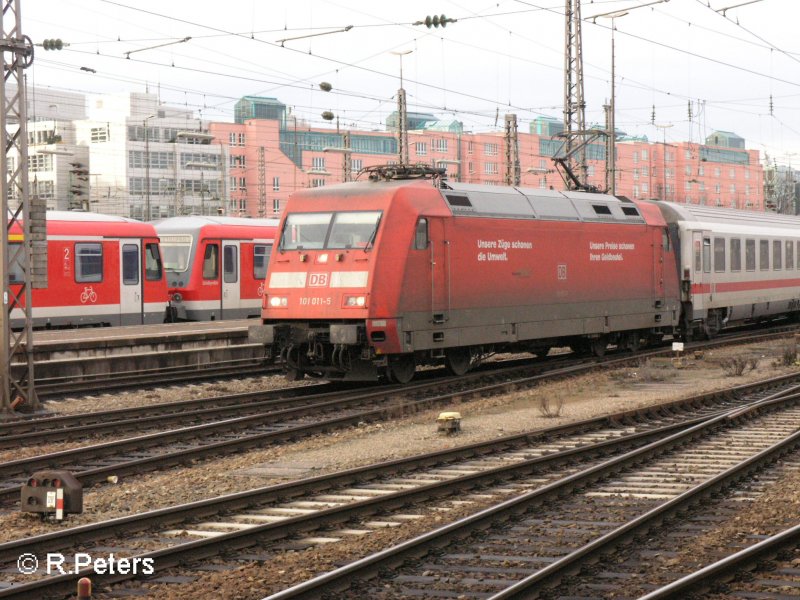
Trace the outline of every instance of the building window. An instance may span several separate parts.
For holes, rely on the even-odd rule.
[[[588,165],[587,168],[587,176],[594,176],[595,174],[595,165]]]
[[[52,155],[46,154],[33,154],[29,156],[29,161],[28,159],[29,172],[34,172],[53,171],[53,166]]]
[[[734,168],[730,168],[729,171],[729,178],[735,178],[735,170]]]
[[[691,175],[691,173],[692,169],[690,165],[686,165],[684,171],[687,176]]]
[[[320,178],[314,178],[316,179],[311,179],[311,187],[321,187],[325,185],[325,180]]]
[[[229,135],[229,145],[234,146],[236,145],[236,137],[237,137],[235,132],[230,132]]]
[[[448,148],[448,140],[444,138],[441,138],[432,140],[432,147],[433,151],[442,153],[447,152]]]
[[[108,141],[109,136],[108,133],[108,127],[100,127],[98,128],[91,128],[90,133],[90,139],[91,143],[95,143],[104,142]]]
[[[639,196],[639,186],[637,185],[633,185],[633,196],[636,198],[640,197]]]
[[[750,179],[750,174],[749,170],[745,169],[744,172],[744,178],[746,179]]]
[[[474,146],[472,141],[469,141],[467,147],[467,152],[468,154],[472,154],[474,150]]]
[[[312,157],[312,171],[325,171],[325,157]]]
[[[239,133],[238,136],[238,145],[243,147],[244,146],[245,146],[246,135],[243,133]]]
[[[633,169],[633,178],[634,180],[638,180],[639,178],[639,170],[640,169],[637,168]]]
[[[490,156],[496,156],[498,153],[498,144],[494,143],[484,143],[484,151],[485,155]]]
[[[417,156],[423,156],[427,155],[427,144],[424,142],[416,142],[415,145],[415,149]]]
[[[499,172],[497,163],[493,163],[487,162],[488,163],[484,163],[484,173],[488,175],[492,175],[497,174]]]
[[[644,182],[642,183],[641,184],[641,190],[644,195],[647,195],[649,192],[649,187],[648,183]]]
[[[273,191],[280,191],[280,178],[276,176],[274,176],[272,182],[272,187]]]
[[[246,191],[246,177],[239,177],[238,180],[239,191],[247,192]]]
[[[642,149],[641,152],[641,158],[643,161],[648,160],[648,150],[646,149]]]
[[[633,163],[638,163],[639,161],[639,155],[638,151],[634,151],[632,154],[632,159]]]
[[[274,197],[273,202],[273,213],[277,214],[280,213],[280,199]]]
[[[699,166],[698,169],[698,175],[700,176],[704,176],[704,168],[703,166]]]
[[[363,166],[363,159],[352,159],[351,162],[351,172],[356,173],[362,170]]]
[[[229,156],[229,166],[232,168],[246,168],[246,157],[243,155],[233,155],[233,154]]]
[[[469,162],[468,165],[468,172],[469,174],[473,174],[475,173],[474,164],[473,162]]]

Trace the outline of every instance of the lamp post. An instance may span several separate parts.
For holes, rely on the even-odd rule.
[[[409,161],[409,153],[407,131],[408,127],[407,122],[407,111],[405,91],[403,87],[403,82],[402,59],[404,55],[410,54],[414,50],[408,50],[404,51],[392,51],[391,53],[400,57],[400,87],[398,91],[398,140],[399,146],[398,150],[399,158],[399,162],[401,166],[407,165]]]
[[[145,216],[144,221],[150,221],[150,196],[151,192],[150,173],[150,159],[149,138],[148,121],[151,119],[156,117],[156,115],[149,115],[143,119],[144,134],[145,140],[145,186],[146,190],[145,201]]]
[[[666,130],[674,125],[670,123],[668,124],[655,124],[656,128],[662,129],[663,133],[662,163],[662,177],[664,182],[663,185],[663,200],[669,200],[667,193],[667,185],[666,178],[667,180],[666,165]]]
[[[596,18],[611,18],[611,95],[608,119],[608,126],[606,160],[606,185],[609,194],[616,195],[616,168],[615,141],[616,137],[615,116],[615,19],[623,17],[633,10],[670,1],[668,0],[654,0],[654,1],[620,10],[598,14],[587,18],[596,23]]]

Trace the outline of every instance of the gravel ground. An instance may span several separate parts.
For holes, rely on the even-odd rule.
[[[666,360],[653,361],[642,367],[586,375],[561,382],[544,384],[534,389],[442,407],[386,423],[366,425],[293,443],[203,462],[187,467],[122,479],[115,485],[100,485],[84,490],[84,514],[70,516],[65,525],[73,526],[228,493],[483,440],[668,401],[702,392],[774,376],[798,368],[778,366],[785,342],[772,342],[708,352],[701,358],[692,358],[679,369]],[[147,598],[258,598],[372,550],[411,537],[431,527],[427,519],[369,535],[369,545],[360,539],[287,554],[267,565],[247,565],[234,572],[207,574],[193,584],[154,589]],[[69,400],[52,404],[51,410],[61,412],[81,412],[101,403],[104,408],[138,405],[286,385],[280,377],[266,377],[227,382]],[[64,526],[40,522],[37,517],[16,512],[0,515],[0,542],[60,529]],[[462,432],[456,436],[442,436],[436,432],[435,417],[443,410],[457,410],[462,413]],[[740,377],[727,377],[719,364],[733,357],[759,357],[758,368]],[[542,415],[545,405],[561,414],[549,419]],[[460,508],[446,515],[448,520],[471,508]]]

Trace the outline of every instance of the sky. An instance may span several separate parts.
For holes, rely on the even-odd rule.
[[[233,121],[233,105],[242,95],[274,96],[314,127],[333,127],[320,114],[331,110],[344,128],[383,129],[387,116],[395,110],[401,70],[409,109],[463,122],[466,131],[480,132],[501,130],[506,113],[516,113],[521,131],[527,131],[531,120],[541,115],[563,119],[564,73],[564,0],[461,0],[387,2],[360,0],[161,0],[20,0],[23,33],[36,44],[55,37],[67,44],[60,52],[36,47],[33,66],[26,71],[29,85],[86,93],[158,92],[163,103],[191,108],[204,120]],[[627,134],[664,142],[702,141],[714,130],[732,131],[744,138],[747,147],[767,154],[770,161],[800,167],[800,50],[796,33],[800,15],[800,2],[792,0],[584,0],[581,5],[586,124],[604,124],[603,106],[611,97],[612,22],[615,52],[616,127]],[[456,20],[438,28],[413,24],[435,14]],[[333,86],[328,93],[319,87],[323,81]]]

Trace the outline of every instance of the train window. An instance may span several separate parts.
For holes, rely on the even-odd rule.
[[[335,215],[326,247],[331,249],[344,248],[357,248],[366,249],[375,241],[382,214],[378,211],[362,212],[342,212]]]
[[[206,246],[203,263],[203,279],[212,280],[218,279],[218,262],[219,246],[216,244],[209,244]]]
[[[266,279],[267,268],[272,247],[271,245],[261,244],[257,244],[253,246],[254,252],[254,257],[253,261],[254,269],[254,279],[258,281],[262,281]]]
[[[700,272],[702,266],[701,249],[700,240],[695,240],[694,244],[695,264],[694,268],[696,272]]]
[[[714,268],[715,272],[726,272],[725,240],[724,238],[718,238],[714,237]]]
[[[730,241],[730,263],[731,271],[741,271],[741,240],[737,238],[732,238]]]
[[[796,266],[799,270],[800,268],[800,241],[797,241],[797,257]]]
[[[759,240],[759,266],[760,270],[769,270],[770,261],[769,258],[769,244],[768,240]]]
[[[785,241],[785,268],[788,270],[794,269],[795,260],[794,253],[794,241]]]
[[[747,239],[745,242],[745,267],[747,271],[755,271],[756,259],[755,240],[751,239]]]
[[[778,240],[773,240],[773,270],[782,270],[782,241]]]
[[[103,258],[102,245],[99,243],[75,243],[75,278],[76,282],[101,282],[103,278]]]
[[[237,247],[233,245],[223,245],[223,281],[226,283],[234,283],[238,281],[238,272]]]
[[[420,218],[417,223],[415,231],[414,248],[420,250],[428,248],[429,239],[428,232],[428,222],[426,218]]]
[[[147,243],[145,249],[145,278],[149,281],[158,281],[162,279],[162,263],[158,244],[154,243]]]
[[[623,213],[627,216],[639,216],[638,208],[626,206],[622,206],[621,208]]]
[[[710,273],[711,263],[711,242],[710,238],[703,238],[703,254],[702,256],[703,272]]]
[[[193,236],[186,234],[164,235],[159,235],[164,261],[164,267],[167,271],[176,272],[185,272],[189,266],[189,260],[192,250]]]
[[[24,282],[24,273],[18,260],[17,259],[17,253],[22,250],[22,244],[18,243],[9,243],[9,284],[20,284]]]
[[[611,211],[609,207],[605,205],[592,205],[594,210],[596,214],[601,215],[611,215]]]
[[[666,230],[662,230],[662,248],[665,252],[670,250],[670,239],[668,234]]]
[[[468,197],[464,195],[456,195],[446,194],[447,201],[451,206],[466,207],[471,207],[472,205]]]
[[[320,249],[324,247],[327,234],[332,217],[332,213],[290,213],[286,218],[279,246],[280,250]]]
[[[122,251],[122,279],[124,285],[139,285],[139,246],[135,244],[124,244]]]

